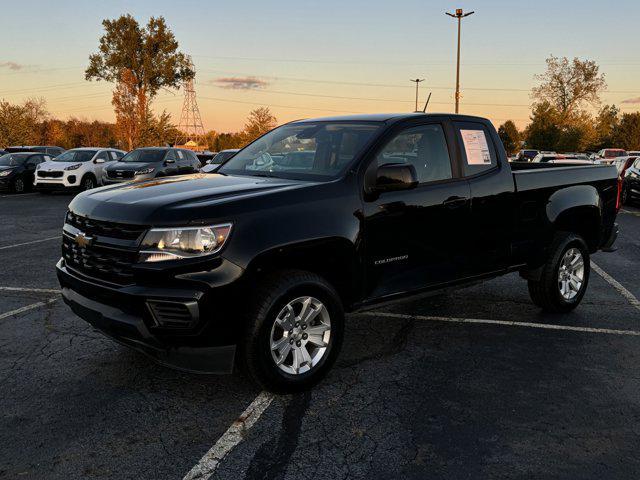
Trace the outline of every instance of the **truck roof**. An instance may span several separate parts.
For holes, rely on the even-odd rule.
[[[351,121],[374,122],[394,122],[412,118],[422,117],[426,118],[447,116],[453,119],[464,120],[487,121],[487,119],[481,117],[447,113],[441,113],[404,112],[400,113],[384,113],[362,114],[357,114],[340,116],[322,117],[298,120],[291,123],[300,123],[324,121]]]

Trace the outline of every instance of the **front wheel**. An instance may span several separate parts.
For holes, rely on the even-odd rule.
[[[568,233],[560,233],[556,237],[550,248],[548,259],[542,268],[539,280],[529,280],[528,285],[531,299],[537,305],[548,312],[565,313],[571,311],[579,305],[587,289],[590,273],[590,262],[589,251],[585,242],[579,235]]]
[[[17,178],[13,183],[13,189],[14,193],[24,193],[25,191],[25,183],[23,179],[21,178]]]
[[[257,294],[248,310],[246,335],[241,349],[241,359],[248,372],[258,384],[269,390],[283,393],[304,390],[318,382],[328,371],[338,355],[342,343],[344,326],[344,315],[340,299],[334,289],[321,277],[313,273],[300,271],[284,271],[261,280],[263,286]]]
[[[96,187],[96,183],[94,179],[91,175],[88,175],[82,178],[82,186],[83,190],[90,190]]]

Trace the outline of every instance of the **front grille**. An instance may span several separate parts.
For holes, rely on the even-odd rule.
[[[62,252],[63,257],[67,266],[85,275],[104,281],[121,285],[132,283],[133,275],[131,266],[136,260],[137,252],[130,250],[115,249],[104,247],[97,245],[89,245],[85,247],[79,246],[72,238],[65,234],[63,237]]]
[[[69,211],[66,218],[66,223],[78,229],[86,235],[92,237],[106,237],[125,240],[136,240],[147,230],[147,226],[142,226],[94,220],[74,214],[73,212]]]
[[[108,178],[119,179],[132,179],[134,176],[135,172],[132,170],[116,170],[109,169],[107,172]]]
[[[198,319],[198,307],[195,301],[183,303],[179,302],[148,300],[147,305],[157,326],[165,328],[189,328],[195,325]]]
[[[39,178],[62,178],[63,176],[63,172],[61,171],[45,171],[39,170],[37,173]]]

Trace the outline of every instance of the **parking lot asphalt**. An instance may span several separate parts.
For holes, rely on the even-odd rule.
[[[53,264],[59,259],[60,230],[70,195],[0,195],[0,478],[69,479],[147,479],[196,477],[269,479],[474,478],[640,478],[640,305],[633,300],[640,297],[640,210],[626,206],[617,218],[622,230],[615,253],[598,253],[592,258],[602,274],[592,271],[590,286],[582,305],[569,315],[542,314],[529,300],[525,282],[513,274],[444,295],[349,316],[343,350],[331,374],[312,391],[290,396],[266,396],[240,374],[225,376],[198,376],[170,371],[94,332],[59,300]],[[238,418],[257,398],[267,402],[254,416]]]

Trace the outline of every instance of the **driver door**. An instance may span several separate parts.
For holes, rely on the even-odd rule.
[[[366,271],[366,297],[370,299],[417,290],[426,287],[454,280],[464,275],[466,262],[464,245],[465,233],[470,217],[470,191],[468,182],[459,176],[451,159],[455,158],[450,148],[453,144],[452,133],[446,134],[442,123],[425,123],[404,128],[397,132],[376,154],[367,171],[389,163],[412,164],[415,168],[419,183],[414,189],[380,193],[364,201],[364,234]]]

